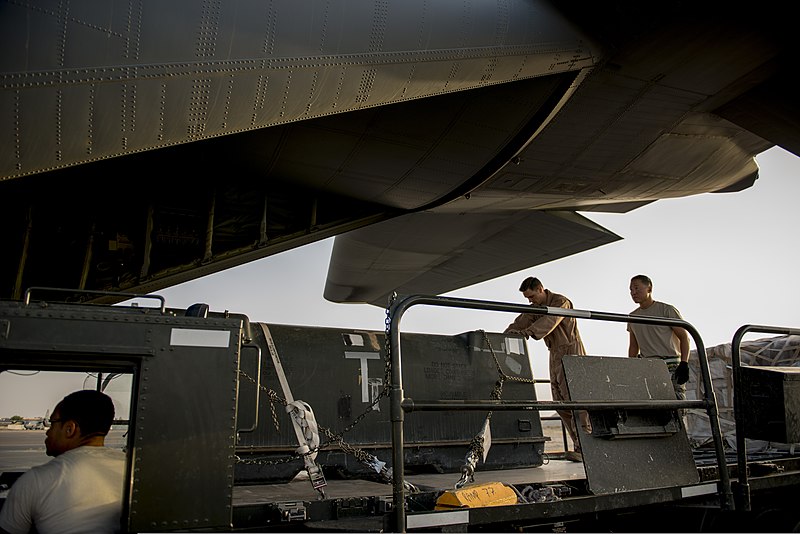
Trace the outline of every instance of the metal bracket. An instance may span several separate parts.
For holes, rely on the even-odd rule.
[[[377,498],[377,509],[378,513],[383,514],[391,512],[393,509],[393,505],[394,501],[392,497],[381,496]]]
[[[288,502],[280,502],[275,504],[280,512],[282,521],[288,522],[297,521],[305,521],[307,518],[307,510],[304,501],[290,501]]]
[[[673,410],[623,410],[588,411],[592,427],[591,436],[607,439],[650,438],[659,437],[667,437],[676,434],[680,429],[677,412]]]

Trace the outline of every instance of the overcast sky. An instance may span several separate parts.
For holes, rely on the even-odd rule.
[[[736,329],[744,323],[800,327],[797,306],[800,299],[800,286],[795,280],[800,258],[795,233],[800,226],[800,212],[795,205],[800,195],[800,159],[776,147],[756,157],[761,176],[754,186],[740,193],[708,194],[681,199],[662,200],[626,214],[585,214],[591,219],[622,237],[621,241],[453,292],[452,296],[520,303],[524,301],[517,289],[523,277],[538,276],[547,289],[569,296],[576,308],[629,314],[635,307],[627,288],[632,275],[647,274],[654,280],[654,299],[673,304],[699,332],[706,347],[730,342]],[[196,302],[208,303],[212,310],[242,313],[259,322],[384,330],[384,310],[373,306],[329,303],[322,298],[332,238],[157,292],[165,297],[169,307],[186,307]],[[54,383],[42,375],[23,378],[2,373],[0,377],[0,416],[20,415],[29,416],[41,415],[67,393],[80,386],[82,379]],[[415,307],[405,315],[401,327],[406,331],[453,334],[473,330],[502,331],[514,316],[506,313]],[[578,324],[589,355],[626,356],[628,336],[624,324],[583,320]],[[529,342],[536,376],[547,377],[547,351],[542,341]]]

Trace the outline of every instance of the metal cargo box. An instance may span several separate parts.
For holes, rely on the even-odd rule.
[[[320,429],[327,428],[343,437],[347,444],[364,450],[391,466],[391,426],[388,397],[382,397],[374,409],[361,419],[362,414],[381,392],[386,371],[384,332],[270,324],[269,328],[294,398],[302,400],[311,406]],[[404,393],[409,398],[489,400],[498,380],[498,364],[507,376],[531,379],[531,368],[523,339],[487,332],[492,355],[481,332],[470,332],[456,335],[403,334],[401,340],[403,360]],[[458,473],[464,463],[470,441],[483,428],[486,412],[423,412],[406,414],[404,427],[406,470],[413,471]],[[236,478],[237,483],[277,482],[292,478],[303,466],[299,460],[289,461],[298,444],[283,406],[262,392],[260,399],[260,418],[255,432],[241,433],[236,452],[243,461],[237,465]],[[538,412],[506,412],[494,412],[491,421],[491,447],[485,462],[477,465],[481,470],[539,466],[543,463],[544,439]],[[364,476],[369,470],[352,455],[333,443],[320,450],[317,460],[329,476]],[[254,342],[263,348],[261,385],[282,395],[261,322],[253,324]],[[253,386],[248,380],[240,380],[239,428],[251,425]],[[507,380],[502,389],[503,400],[535,400],[533,383]],[[243,356],[243,372],[253,376],[253,358]],[[320,435],[322,443],[328,441],[325,435]]]
[[[740,391],[735,391],[734,395],[741,395],[742,419],[744,426],[743,430],[745,437],[783,443],[800,443],[800,368],[792,367],[742,366],[741,371]]]

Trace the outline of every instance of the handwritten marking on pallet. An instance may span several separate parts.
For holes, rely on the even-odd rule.
[[[498,482],[486,483],[466,486],[456,490],[450,490],[444,493],[437,499],[435,510],[444,510],[456,508],[477,508],[509,505],[517,503],[517,495],[512,488]]]

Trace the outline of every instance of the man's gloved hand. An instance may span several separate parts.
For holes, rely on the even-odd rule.
[[[677,367],[674,372],[677,384],[681,385],[686,383],[689,379],[689,369],[688,362],[681,361]]]
[[[504,330],[504,334],[511,334],[522,335],[526,339],[530,338],[528,334],[521,330],[515,329],[509,329],[511,328]]]

